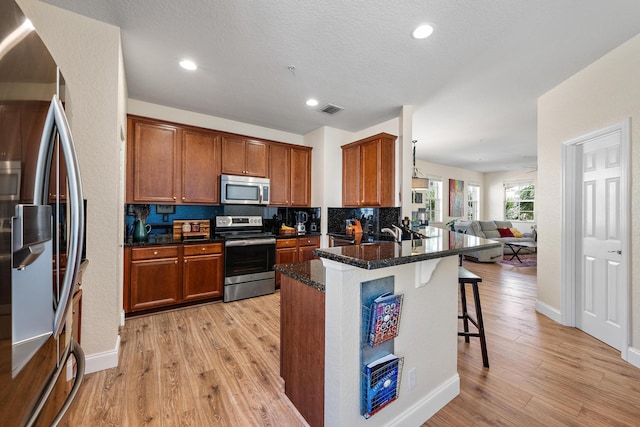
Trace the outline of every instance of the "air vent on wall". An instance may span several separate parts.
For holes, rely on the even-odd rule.
[[[338,112],[343,110],[345,108],[340,107],[336,105],[331,104],[327,104],[320,109],[320,111],[329,114],[334,114]]]

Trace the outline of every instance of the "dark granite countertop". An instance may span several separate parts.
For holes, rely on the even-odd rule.
[[[278,264],[274,266],[275,270],[294,279],[299,281],[320,291],[325,293],[325,269],[321,260],[311,260],[296,263],[284,264]]]
[[[346,264],[367,269],[375,269],[462,254],[480,249],[486,249],[500,246],[499,242],[440,229],[433,227],[428,227],[427,234],[432,237],[424,239],[407,240],[400,243],[390,242],[366,243],[339,247],[318,249],[313,252],[319,256]],[[275,265],[275,270],[323,292],[325,291],[325,269],[320,259],[296,263]]]
[[[430,238],[407,240],[397,243],[393,242],[371,243],[316,249],[313,254],[323,258],[365,269],[375,269],[388,267],[471,252],[481,249],[487,249],[500,246],[499,242],[428,226],[426,233]]]
[[[321,232],[306,232],[308,233],[301,234],[283,235],[285,234],[279,235],[281,234],[275,235],[276,239],[284,239],[291,238],[306,237],[321,236]]]
[[[141,242],[133,241],[132,239],[128,239],[125,243],[125,247],[141,247],[167,245],[190,244],[215,243],[221,243],[225,240],[218,238],[213,238],[198,240],[176,240],[170,235],[153,235],[152,233],[147,241]]]

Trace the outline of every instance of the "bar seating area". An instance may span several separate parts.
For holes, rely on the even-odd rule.
[[[460,298],[462,314],[457,317],[463,321],[463,331],[458,331],[458,336],[463,336],[466,344],[470,343],[470,337],[477,337],[480,341],[483,363],[484,368],[489,368],[488,355],[481,306],[478,284],[482,281],[481,277],[469,271],[463,267],[458,266],[458,279],[460,291]],[[475,317],[469,314],[466,295],[466,284],[470,284],[472,288],[474,303]],[[471,332],[469,329],[469,322],[476,326],[477,332]]]

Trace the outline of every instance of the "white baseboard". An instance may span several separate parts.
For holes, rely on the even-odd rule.
[[[115,349],[99,353],[89,355],[85,355],[85,374],[88,374],[99,371],[116,367],[118,366],[121,337],[118,334]]]
[[[460,378],[457,373],[422,399],[417,402],[389,423],[390,426],[417,426],[422,424],[430,418],[460,393]]]
[[[561,324],[562,324],[562,319],[561,312],[557,309],[549,305],[538,300],[536,300],[535,306],[535,310],[540,313]]]
[[[627,348],[627,362],[634,366],[638,368],[640,368],[640,350],[632,347]]]

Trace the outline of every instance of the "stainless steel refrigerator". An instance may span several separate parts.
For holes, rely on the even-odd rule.
[[[76,153],[64,110],[64,80],[45,46],[13,0],[1,0],[0,5],[0,426],[56,425],[78,390],[84,371],[84,355],[76,340],[72,339],[71,300],[81,265],[84,240],[84,203]],[[66,381],[68,363],[74,366],[75,380]],[[62,382],[64,386],[61,399],[53,389]]]

